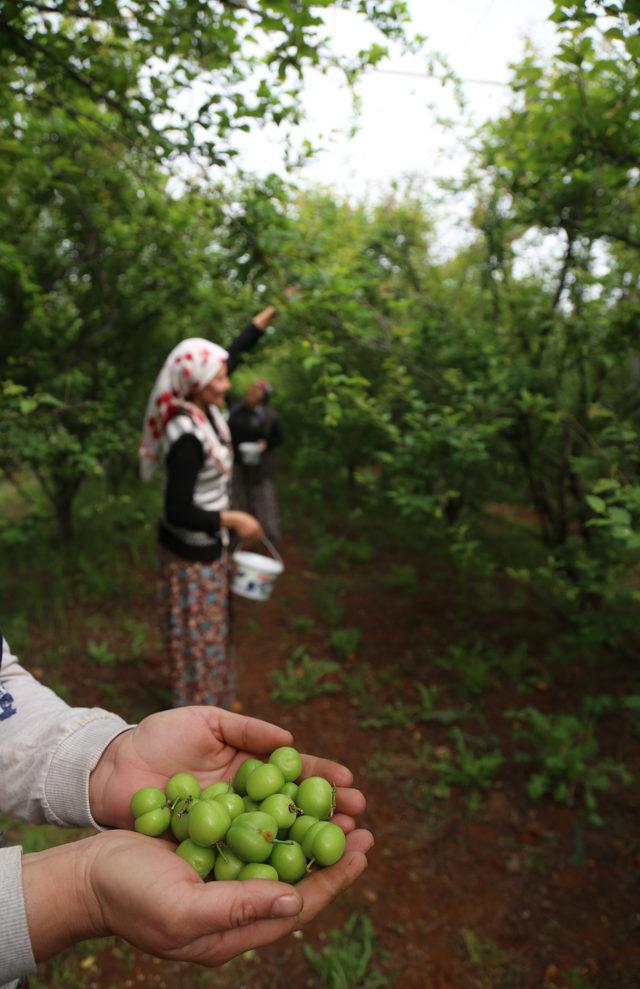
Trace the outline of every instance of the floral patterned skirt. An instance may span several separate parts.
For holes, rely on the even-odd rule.
[[[214,563],[202,563],[183,560],[161,547],[159,562],[159,589],[163,630],[168,660],[173,706],[208,704],[230,709],[235,697],[234,666],[230,643],[229,564],[227,553]]]

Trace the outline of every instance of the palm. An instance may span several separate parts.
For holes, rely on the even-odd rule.
[[[102,810],[97,812],[99,823],[125,826],[130,823],[129,806],[132,794],[141,787],[150,785],[164,788],[168,778],[177,772],[184,771],[195,773],[203,784],[233,777],[240,762],[250,754],[267,753],[279,745],[287,744],[291,737],[289,733],[265,722],[236,715],[211,707],[189,707],[154,714],[143,720],[136,729],[121,736],[112,763],[102,775],[100,782],[101,790],[97,795]]]
[[[205,708],[185,708],[179,710],[152,715],[141,723],[132,738],[131,751],[126,753],[130,771],[144,777],[144,785],[154,779],[157,784],[178,771],[189,770],[207,778],[206,782],[217,780],[232,770],[233,763],[237,760],[238,750],[226,742],[221,732],[219,720],[205,714]]]
[[[174,954],[189,959],[191,943],[204,933],[193,924],[179,924],[181,937],[169,945],[166,937],[167,917],[179,917],[194,913],[188,908],[193,898],[200,895],[202,881],[192,867],[175,854],[174,847],[166,842],[146,839],[138,835],[116,832],[104,836],[104,852],[98,855],[93,866],[93,880],[101,894],[102,912],[109,930],[127,939],[145,951],[167,957]],[[128,903],[130,916],[123,918],[122,903]]]

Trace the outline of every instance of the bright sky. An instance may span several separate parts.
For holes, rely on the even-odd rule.
[[[448,116],[460,122],[460,112],[453,100],[450,87],[426,78],[425,56],[396,55],[379,70],[370,72],[358,87],[362,103],[358,134],[348,137],[351,114],[350,96],[339,85],[338,80],[319,75],[310,76],[306,93],[307,126],[302,131],[308,136],[327,135],[326,149],[302,174],[311,183],[330,185],[339,193],[359,196],[384,190],[392,180],[412,172],[425,181],[461,172],[466,160],[463,131],[446,135],[436,122],[438,116]],[[500,111],[507,99],[507,88],[485,83],[507,81],[510,64],[523,55],[525,37],[529,37],[542,52],[549,53],[555,45],[554,29],[547,19],[552,10],[552,0],[450,0],[445,5],[427,0],[409,0],[415,32],[427,35],[427,51],[440,53],[463,80],[486,80],[464,83],[467,109],[474,126]],[[256,172],[280,171],[280,143],[277,131],[251,135],[243,141],[242,165]],[[378,34],[345,12],[334,11],[330,23],[337,48],[352,52],[379,38]]]

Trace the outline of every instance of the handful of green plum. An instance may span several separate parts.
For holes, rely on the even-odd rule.
[[[324,868],[339,861],[345,850],[345,835],[341,828],[328,820],[335,812],[335,787],[322,776],[310,776],[297,783],[302,771],[301,756],[294,747],[282,746],[273,751],[266,762],[250,757],[240,765],[232,782],[217,782],[202,789],[196,778],[188,772],[180,772],[170,778],[164,791],[155,787],[143,787],[132,796],[131,805],[136,831],[149,836],[161,836],[170,829],[177,842],[176,853],[191,865],[202,878],[210,877],[219,880],[269,879],[295,883],[316,864]]]

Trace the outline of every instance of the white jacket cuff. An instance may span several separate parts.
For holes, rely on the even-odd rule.
[[[89,777],[109,743],[117,736],[132,727],[117,716],[105,714],[104,717],[93,719],[78,728],[62,740],[54,754],[44,784],[44,799],[48,812],[47,819],[62,826],[103,828],[93,819],[89,804]]]
[[[19,976],[35,973],[36,969],[27,922],[22,883],[22,851],[19,846],[0,849],[0,889],[2,893],[2,908],[0,912],[0,984],[5,983]]]

